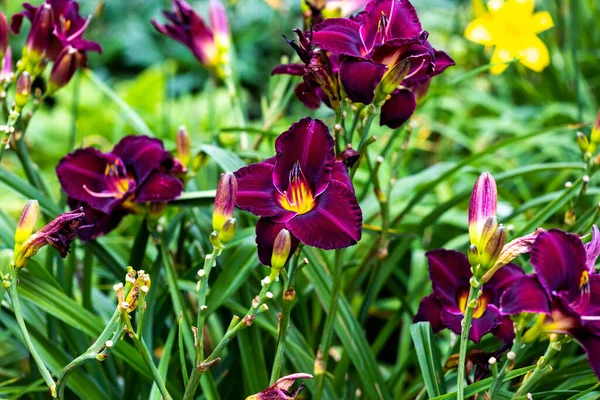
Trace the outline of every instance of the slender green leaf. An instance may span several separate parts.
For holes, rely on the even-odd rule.
[[[439,396],[445,393],[446,391],[439,350],[436,344],[431,330],[431,326],[429,322],[419,322],[411,325],[411,334],[415,347],[416,353],[421,369],[422,376],[426,386],[428,395],[431,397]]]

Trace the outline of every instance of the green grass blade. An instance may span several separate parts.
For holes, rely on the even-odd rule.
[[[445,393],[446,391],[439,350],[434,339],[430,323],[426,322],[419,322],[411,325],[411,333],[422,375],[429,397],[439,396]]]

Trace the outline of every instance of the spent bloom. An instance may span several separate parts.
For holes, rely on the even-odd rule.
[[[304,373],[295,373],[278,379],[273,385],[261,392],[246,398],[246,400],[294,400],[304,388],[304,383],[297,389],[292,391],[291,388],[298,379],[313,379],[312,375]]]
[[[210,28],[198,13],[184,0],[173,0],[173,11],[163,11],[163,15],[169,21],[165,24],[161,24],[155,20],[150,21],[157,31],[181,43],[190,49],[193,54],[201,64],[210,69],[216,68],[224,61],[222,57],[227,54],[230,43],[229,25],[226,12],[222,3],[218,0],[211,0],[209,14]]]
[[[297,64],[276,67],[272,73],[285,73],[304,76],[303,90],[296,90],[302,95],[301,100],[315,109],[320,103],[315,100],[323,100],[320,89],[328,94],[326,88],[311,77],[312,70],[298,49],[306,50],[307,47],[328,55],[333,75],[330,80],[341,82],[344,92],[351,101],[366,104],[385,101],[381,109],[380,124],[393,128],[401,126],[412,114],[416,107],[416,98],[425,94],[432,77],[441,73],[448,67],[455,64],[445,52],[435,50],[428,42],[428,32],[422,29],[416,11],[408,0],[371,0],[365,5],[365,10],[350,18],[330,18],[317,25],[310,31],[299,36],[300,46],[294,46],[305,65]],[[325,104],[335,108],[331,102]]]
[[[35,255],[42,247],[49,245],[55,248],[64,259],[67,255],[71,244],[80,228],[84,228],[82,224],[84,220],[84,214],[81,208],[60,215],[37,232],[32,234],[39,211],[39,203],[35,200],[30,200],[24,208],[15,233],[15,267],[20,268],[24,267],[29,259]]]
[[[600,275],[596,273],[595,263],[600,251],[600,233],[595,225],[591,242],[585,245],[578,236],[556,229],[552,229],[540,234],[531,248],[530,261],[535,273],[523,277],[513,284],[501,297],[501,311],[506,314],[538,313],[541,326],[536,324],[533,329],[541,327],[541,332],[550,333],[567,334],[575,338],[582,346],[587,354],[589,362],[596,375],[600,378]]]
[[[471,267],[467,258],[464,254],[453,250],[438,249],[427,253],[429,273],[433,289],[433,293],[422,300],[414,321],[429,321],[435,333],[445,328],[449,328],[457,334],[461,334],[461,325],[467,306],[467,301],[470,289]],[[514,332],[512,320],[500,313],[500,299],[505,290],[525,275],[521,268],[514,265],[507,265],[496,273],[482,288],[482,294],[479,298],[474,312],[469,338],[475,342],[479,342],[484,335],[490,332],[505,342],[510,343],[514,338]]]
[[[474,20],[466,27],[464,35],[469,40],[486,46],[495,47],[490,62],[496,65],[491,68],[492,74],[501,74],[508,66],[507,62],[517,58],[521,64],[537,72],[541,72],[550,62],[549,52],[546,46],[538,36],[538,34],[555,26],[551,15],[546,11],[534,13],[535,0],[490,0],[487,4],[488,12]]]
[[[127,136],[120,141],[111,152],[105,153],[93,148],[79,149],[61,159],[56,170],[61,187],[68,197],[68,201],[72,208],[84,207],[85,221],[91,227],[80,230],[80,239],[85,240],[94,239],[114,229],[126,214],[140,212],[145,204],[162,204],[178,198],[184,188],[180,176],[183,168],[179,161],[164,149],[162,141],[145,136]]]
[[[59,55],[65,51],[78,54],[75,58],[77,67],[86,67],[88,51],[101,52],[101,47],[98,43],[84,39],[83,35],[89,24],[91,17],[84,18],[79,15],[79,5],[76,1],[68,0],[46,0],[40,6],[36,7],[28,3],[23,3],[24,11],[13,15],[10,28],[14,34],[19,34],[23,21],[26,17],[32,24],[23,51],[23,58],[24,68],[34,75],[41,73],[39,67],[44,65],[44,60],[57,62]]]
[[[281,134],[275,141],[276,155],[262,162],[244,167],[235,172],[238,184],[237,198],[236,203],[239,208],[261,217],[256,226],[257,241],[260,261],[266,265],[270,265],[275,239],[282,229],[287,229],[292,234],[291,253],[294,252],[300,242],[323,249],[337,249],[353,245],[361,238],[362,214],[346,167],[342,162],[336,161],[334,150],[334,141],[326,125],[321,121],[307,117],[291,125],[288,131]]]

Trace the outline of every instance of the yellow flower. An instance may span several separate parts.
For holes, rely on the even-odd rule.
[[[490,0],[487,4],[488,12],[477,18],[468,25],[464,34],[468,40],[487,46],[495,46],[491,60],[491,64],[500,64],[490,68],[493,74],[501,74],[508,66],[507,62],[517,57],[524,66],[540,73],[550,62],[549,52],[546,46],[537,35],[538,34],[553,27],[554,23],[550,14],[546,11],[534,13],[535,0]]]

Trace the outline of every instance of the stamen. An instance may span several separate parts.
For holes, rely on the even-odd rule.
[[[77,31],[67,38],[68,41],[73,40],[77,38],[82,35],[87,28],[91,20],[92,16],[90,15],[89,15],[82,27]],[[69,22],[69,29],[70,27],[70,20]],[[65,32],[69,30],[67,29],[66,29]]]

